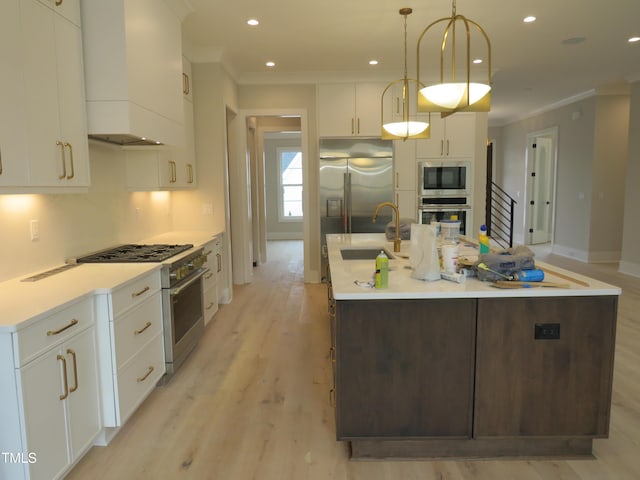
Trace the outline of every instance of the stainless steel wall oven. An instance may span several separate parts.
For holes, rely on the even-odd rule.
[[[468,202],[468,197],[464,196],[456,197],[436,196],[438,197],[419,197],[418,218],[420,224],[428,224],[434,221],[439,222],[443,220],[450,220],[455,215],[460,221],[460,234],[465,235],[467,231],[467,228],[471,211],[471,207]]]

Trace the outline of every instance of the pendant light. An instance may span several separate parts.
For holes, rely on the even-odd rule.
[[[429,122],[416,118],[415,115],[410,115],[410,90],[417,96],[418,84],[417,80],[408,78],[407,69],[407,16],[412,13],[412,8],[403,8],[398,11],[404,18],[404,78],[396,80],[387,85],[382,94],[381,104],[382,132],[381,137],[384,139],[423,139],[430,138],[430,131]],[[399,84],[402,88],[401,99],[397,98],[397,113],[402,112],[401,118],[394,118],[390,122],[384,123],[385,117],[385,96],[388,92],[392,93]],[[414,85],[412,91],[409,85]]]
[[[418,80],[420,84],[420,52],[423,39],[429,30],[436,25],[445,22],[447,23],[441,38],[440,51],[440,82],[429,85],[420,88],[418,96],[418,111],[425,112],[442,112],[446,115],[459,111],[486,112],[490,110],[491,88],[491,48],[489,39],[483,28],[478,24],[462,15],[456,14],[456,0],[453,0],[451,17],[442,18],[433,22],[423,31],[418,40],[417,49],[417,58]],[[471,32],[479,31],[485,42],[487,59],[486,65],[487,73],[486,82],[480,81],[471,81]],[[456,45],[457,25],[461,28],[465,36],[464,41],[460,44],[466,47],[464,61],[457,65]],[[456,75],[456,66],[463,66],[465,70],[461,76]],[[474,51],[480,51],[482,46],[474,45]]]

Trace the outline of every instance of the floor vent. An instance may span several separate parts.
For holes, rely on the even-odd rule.
[[[51,269],[20,280],[23,282],[34,282],[51,276],[56,274],[61,273],[71,268],[79,266],[81,264],[67,264],[57,267]]]

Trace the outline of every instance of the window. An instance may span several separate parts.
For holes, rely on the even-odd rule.
[[[303,186],[302,163],[302,154],[299,148],[278,148],[279,182],[279,219],[282,221],[300,221],[303,215],[302,196]]]

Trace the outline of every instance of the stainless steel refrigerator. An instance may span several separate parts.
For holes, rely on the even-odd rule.
[[[321,232],[321,249],[322,253],[321,270],[324,281],[327,272],[326,233],[361,233],[384,232],[387,223],[392,220],[393,213],[391,209],[382,209],[375,224],[371,221],[376,207],[380,202],[393,201],[393,150],[392,141],[375,139],[321,139],[319,144],[320,160],[319,178],[320,182]]]

